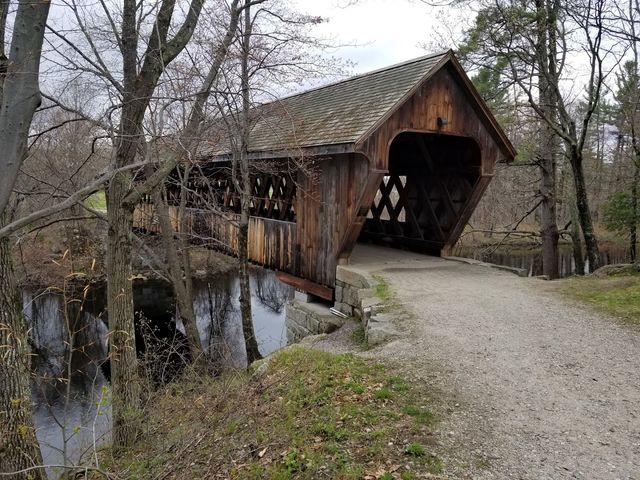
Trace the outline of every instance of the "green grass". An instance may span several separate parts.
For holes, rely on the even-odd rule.
[[[421,457],[425,456],[426,452],[424,446],[418,443],[411,443],[406,447],[405,452],[407,454],[411,456],[417,457]]]
[[[377,283],[375,286],[375,296],[385,302],[389,302],[393,299],[393,295],[391,291],[390,287],[387,281],[383,277],[379,276],[373,276]]]
[[[414,418],[418,424],[432,424],[435,420],[435,416],[430,410],[422,408],[417,407],[413,405],[407,405],[402,408],[403,413],[410,416]]]
[[[364,348],[368,347],[367,346],[367,345],[364,326],[361,323],[351,334],[352,340],[356,343],[360,345]]]
[[[560,281],[561,291],[570,296],[608,313],[615,315],[628,323],[640,325],[640,274],[622,274],[609,276],[599,276],[593,275],[581,278],[572,278]]]
[[[88,197],[85,201],[85,205],[90,208],[97,210],[102,210],[106,211],[107,207],[106,202],[106,196],[104,191],[100,191],[95,193]]]
[[[244,373],[214,379],[185,381],[170,386],[152,402],[147,435],[134,447],[104,465],[124,477],[134,469],[138,478],[209,478],[212,472],[230,479],[308,479],[322,478],[360,479],[366,476],[380,476],[386,465],[404,465],[401,479],[421,478],[441,470],[441,462],[428,451],[432,436],[431,425],[417,420],[428,410],[413,406],[431,403],[431,392],[396,375],[390,375],[385,366],[347,354],[336,355],[298,347],[290,347],[276,354],[269,360],[267,372],[259,381]],[[397,438],[407,439],[406,446],[397,445]],[[397,472],[381,478],[401,478]],[[151,460],[160,457],[161,462]]]

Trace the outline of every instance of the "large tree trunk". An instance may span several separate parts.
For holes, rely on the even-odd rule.
[[[27,338],[27,329],[22,313],[22,303],[19,291],[16,286],[13,266],[9,242],[8,238],[0,238],[0,473],[17,472],[31,467],[43,465],[32,421],[30,381],[30,353]],[[44,472],[39,469],[8,477],[14,479],[46,479]]]
[[[39,81],[38,77],[45,26],[51,2],[43,0],[21,0],[14,18],[11,50],[7,60],[4,46],[6,27],[10,3],[4,0],[0,8],[0,115],[0,226],[4,224],[11,194],[27,149],[28,136],[34,112],[40,103]],[[22,301],[16,285],[9,240],[4,236],[0,241],[0,473],[16,472],[42,465],[41,455],[33,427],[30,394],[30,353],[27,338],[27,329],[22,313]],[[44,479],[45,475],[41,468],[9,476],[14,479]]]
[[[39,86],[39,67],[45,26],[51,2],[43,0],[26,1],[22,0],[19,4],[14,23],[11,49],[5,72],[1,75],[2,79],[0,94],[0,165],[2,168],[0,178],[0,214],[4,211],[7,205],[26,152],[29,132],[34,112],[41,102]],[[0,13],[3,33],[8,3],[3,1],[4,5]]]
[[[136,351],[131,260],[131,245],[132,211],[123,208],[122,201],[131,183],[131,175],[127,173],[118,173],[110,183],[107,198],[108,235],[107,242],[107,304],[110,335],[111,379],[113,406],[113,445],[118,446],[131,446],[142,430],[143,415],[141,403],[141,380],[139,375]]]
[[[575,273],[578,275],[584,275],[585,271],[585,265],[580,229],[580,224],[577,212],[575,198],[572,198],[570,206],[571,220],[570,231],[569,231],[572,242],[572,251],[575,267]]]
[[[575,187],[577,212],[584,238],[587,257],[589,264],[589,271],[592,272],[598,269],[601,265],[599,248],[593,225],[590,211],[587,191],[584,174],[582,158],[575,146],[569,146],[570,152],[570,160],[572,167]]]
[[[559,277],[558,264],[558,245],[559,235],[557,223],[556,147],[557,143],[556,135],[552,128],[545,122],[541,121],[541,134],[538,163],[541,177],[540,184],[540,194],[542,198],[540,209],[543,273],[548,279],[555,279]],[[552,6],[547,5],[544,0],[537,0],[536,6],[540,13],[538,23],[537,58],[540,65],[539,72],[549,71],[553,73],[556,53],[555,11]],[[556,118],[557,103],[553,91],[546,75],[541,72],[538,76],[539,86],[539,105],[547,118]]]
[[[555,156],[552,150],[554,136],[552,132],[550,138],[546,135],[546,140],[552,140],[546,144],[550,146],[545,148],[542,156],[539,160],[541,177],[540,190],[542,201],[540,206],[542,247],[543,273],[548,279],[555,279],[559,277],[558,262],[558,245],[559,235],[557,223],[556,204],[556,175],[555,171],[556,167]]]

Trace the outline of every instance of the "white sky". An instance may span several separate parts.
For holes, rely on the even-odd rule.
[[[338,44],[353,45],[340,48],[334,55],[355,63],[353,70],[357,74],[394,64],[430,53],[447,49],[452,45],[438,40],[437,30],[443,30],[443,18],[438,18],[438,9],[429,6],[417,0],[359,0],[353,5],[348,5],[350,0],[298,0],[294,2],[299,11],[328,18],[328,22],[320,26],[317,31],[320,35],[333,37]],[[429,44],[437,42],[437,47],[421,47],[420,44]]]

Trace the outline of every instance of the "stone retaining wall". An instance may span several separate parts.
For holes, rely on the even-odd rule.
[[[328,306],[317,303],[307,303],[296,300],[293,300],[285,306],[285,320],[287,339],[288,343],[294,343],[299,341],[306,336],[333,332],[339,328],[344,324],[345,319],[332,314],[329,310]]]
[[[405,314],[389,312],[388,308],[381,299],[376,296],[377,279],[356,268],[348,266],[337,266],[334,308],[346,315],[362,321],[366,340],[369,345],[377,345],[397,335],[394,322]],[[287,339],[289,343],[297,342],[306,336],[332,332],[344,324],[344,319],[331,314],[327,306],[315,303],[307,303],[294,300],[286,305],[286,317]]]

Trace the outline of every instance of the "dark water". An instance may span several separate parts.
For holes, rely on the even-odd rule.
[[[503,246],[496,249],[492,247],[470,247],[464,246],[458,248],[453,255],[490,263],[523,269],[528,272],[528,276],[535,276],[542,275],[542,253],[540,247],[513,247]],[[623,247],[612,245],[601,245],[601,258],[604,265],[630,262],[628,250]],[[561,277],[571,276],[576,273],[576,269],[571,247],[563,244],[559,249],[559,268]],[[585,273],[589,273],[589,262],[585,259]]]
[[[109,383],[105,375],[108,371],[103,364],[107,358],[107,328],[100,311],[87,304],[82,312],[76,314],[64,309],[65,302],[62,294],[52,293],[36,294],[27,291],[23,295],[25,316],[31,330],[30,342],[34,353],[32,365],[35,375],[32,385],[32,395],[35,406],[34,419],[45,465],[90,464],[97,447],[109,442],[111,415]],[[239,284],[236,275],[225,275],[209,281],[198,281],[194,286],[194,307],[203,348],[211,354],[221,368],[244,367],[246,362],[238,300]],[[253,319],[259,349],[264,356],[286,345],[286,333],[284,319],[284,305],[293,295],[293,289],[278,281],[272,272],[255,269],[251,275]],[[175,323],[173,299],[168,296],[169,288],[151,283],[136,286],[135,305],[151,323],[165,324],[177,336],[184,332],[181,323]],[[49,478],[58,478],[64,470],[59,468],[48,468]],[[73,340],[74,349],[70,348],[70,331],[74,331]]]

